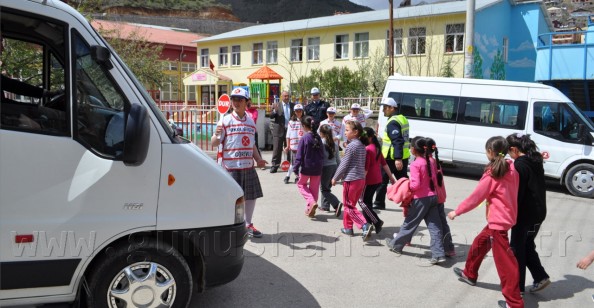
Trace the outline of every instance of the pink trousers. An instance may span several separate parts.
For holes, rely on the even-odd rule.
[[[353,229],[353,222],[361,230],[366,221],[362,213],[358,211],[356,206],[365,186],[365,179],[361,179],[353,181],[343,182],[343,202],[344,206],[343,223],[344,228],[349,229]]]
[[[321,179],[321,175],[317,176],[313,176],[305,175],[301,173],[297,182],[297,186],[301,195],[303,196],[307,203],[307,207],[317,203],[318,198]],[[307,184],[309,180],[309,185]]]

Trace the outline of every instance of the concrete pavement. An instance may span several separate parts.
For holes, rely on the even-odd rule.
[[[482,264],[477,285],[473,287],[458,281],[453,272],[452,267],[463,267],[468,249],[474,237],[485,225],[485,209],[481,207],[450,222],[458,255],[439,266],[426,266],[429,258],[429,236],[424,223],[420,227],[410,247],[406,247],[403,255],[398,257],[384,246],[383,239],[397,232],[403,220],[401,209],[391,202],[379,215],[386,223],[381,235],[374,234],[369,242],[363,242],[357,229],[355,237],[341,235],[342,220],[334,217],[333,213],[319,213],[314,220],[304,216],[304,201],[294,184],[284,185],[282,172],[270,175],[269,170],[258,170],[265,197],[258,199],[253,221],[256,227],[264,233],[264,238],[249,240],[245,247],[246,257],[243,271],[235,281],[195,296],[191,307],[421,307],[497,307],[497,301],[503,299],[495,266],[490,253]],[[590,199],[583,199],[572,196],[551,180],[547,194],[548,210],[547,218],[541,229],[537,246],[542,262],[553,282],[549,287],[536,294],[525,294],[525,307],[594,307],[591,296],[594,291],[594,266],[584,271],[576,268],[576,262],[594,248],[592,221],[594,217],[594,202]],[[445,180],[448,195],[446,212],[452,209],[472,191],[478,180],[478,175],[446,167]],[[338,185],[332,190],[342,200],[342,186]],[[270,162],[271,152],[263,152],[263,157]],[[532,284],[532,277],[527,273],[527,285]]]

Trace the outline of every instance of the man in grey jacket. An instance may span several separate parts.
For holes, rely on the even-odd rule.
[[[273,149],[272,166],[269,173],[276,173],[282,160],[282,156],[284,145],[286,142],[286,136],[289,119],[294,114],[294,103],[290,101],[289,93],[287,91],[283,91],[280,97],[281,101],[272,103],[272,111],[270,115],[271,121],[271,128],[273,139]],[[286,154],[290,156],[290,151]],[[287,160],[289,160],[288,156]]]

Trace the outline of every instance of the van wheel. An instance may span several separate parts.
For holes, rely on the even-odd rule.
[[[566,175],[565,180],[565,184],[570,193],[576,196],[581,197],[590,198],[594,198],[594,166],[590,164],[578,164],[569,169]]]
[[[167,244],[151,241],[139,247],[129,246],[120,246],[113,251],[107,250],[104,257],[100,260],[92,271],[89,278],[89,288],[90,292],[87,301],[89,307],[108,307],[112,308],[135,307],[187,307],[191,298],[193,284],[191,271],[187,263],[177,250]]]

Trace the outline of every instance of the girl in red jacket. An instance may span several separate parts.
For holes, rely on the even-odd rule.
[[[484,173],[477,186],[470,196],[463,200],[455,210],[448,213],[448,217],[452,220],[456,217],[472,210],[486,200],[486,211],[487,225],[475,238],[468,253],[464,270],[455,267],[454,271],[460,280],[474,286],[477,280],[479,267],[487,253],[493,249],[493,258],[501,281],[502,291],[506,301],[499,301],[500,307],[510,307],[515,308],[524,307],[524,303],[519,290],[519,278],[518,263],[509,245],[508,232],[516,222],[517,214],[517,201],[519,181],[519,176],[511,162],[505,159],[508,149],[508,144],[505,138],[497,136],[489,139],[486,143],[486,155],[489,160]]]

